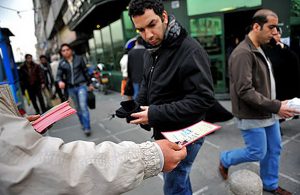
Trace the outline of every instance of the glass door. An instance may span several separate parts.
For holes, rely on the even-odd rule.
[[[208,16],[206,17],[201,16],[197,17],[190,18],[190,28],[191,36],[200,42],[200,43],[208,53],[211,63],[211,70],[214,84],[215,92],[218,93],[223,93],[227,91],[225,83],[225,59],[223,31],[223,20],[221,16]]]

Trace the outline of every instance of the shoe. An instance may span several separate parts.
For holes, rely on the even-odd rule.
[[[84,132],[87,137],[89,137],[91,134],[91,130],[89,129],[84,129]]]
[[[275,195],[292,195],[292,193],[278,186],[277,189],[273,190],[264,190],[266,191],[274,194]]]
[[[220,160],[219,169],[218,167],[219,171],[219,172],[223,179],[226,180],[228,179],[228,168],[225,168],[221,162]]]

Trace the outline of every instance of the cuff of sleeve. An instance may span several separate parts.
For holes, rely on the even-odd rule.
[[[158,145],[157,147],[154,142],[147,142],[139,144],[139,147],[141,151],[142,155],[142,159],[144,162],[145,166],[144,175],[144,179],[158,175],[161,172],[162,168],[161,162],[163,158],[161,158],[162,152]]]
[[[160,171],[164,170],[163,169],[164,163],[164,156],[162,151],[160,147],[157,143],[153,142],[159,152],[160,162]]]

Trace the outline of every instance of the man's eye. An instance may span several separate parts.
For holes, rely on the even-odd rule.
[[[269,29],[273,30],[272,29],[276,28],[277,30],[278,26],[276,25],[271,25],[270,24]]]
[[[148,27],[152,28],[157,24],[153,23],[148,25],[150,26]]]

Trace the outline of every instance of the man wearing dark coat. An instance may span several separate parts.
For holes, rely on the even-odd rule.
[[[20,67],[20,82],[23,93],[27,90],[31,101],[35,110],[37,114],[41,114],[42,112],[46,112],[46,109],[44,101],[41,90],[45,87],[45,83],[42,70],[41,69],[39,65],[33,62],[31,54],[26,54],[25,56],[25,60],[24,64]],[[41,109],[38,106],[36,101],[36,97],[38,98]]]
[[[129,5],[129,15],[144,41],[148,43],[148,50],[145,54],[144,62],[144,74],[140,90],[136,101],[141,105],[142,111],[130,115],[135,118],[130,123],[135,124],[148,125],[154,128],[154,138],[157,140],[164,138],[161,132],[175,130],[187,127],[204,119],[206,111],[213,105],[215,101],[209,59],[207,54],[199,43],[189,36],[184,28],[177,22],[173,16],[169,16],[160,0],[132,0]],[[200,139],[187,146],[187,156],[171,173],[164,173],[164,194],[192,194],[192,190],[189,176],[191,167],[204,140]]]

